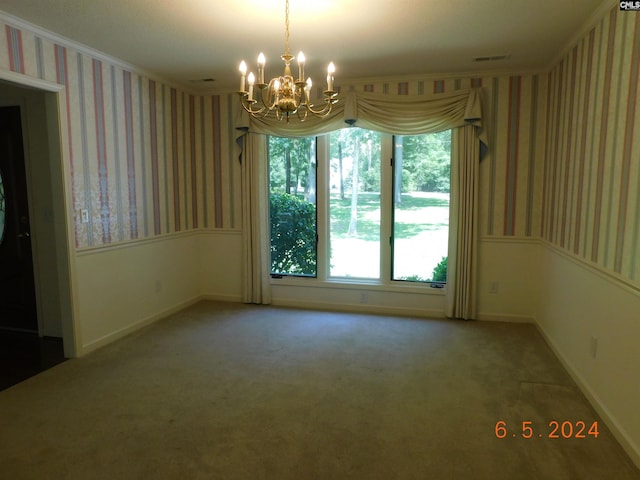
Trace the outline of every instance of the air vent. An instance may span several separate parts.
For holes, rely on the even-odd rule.
[[[482,56],[476,57],[472,60],[475,62],[498,61],[507,59],[511,56],[507,54],[501,54],[503,55]]]
[[[204,78],[200,79],[194,79],[190,80],[190,82],[195,83],[211,83],[217,81],[213,78]]]

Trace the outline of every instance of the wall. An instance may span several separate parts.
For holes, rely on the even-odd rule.
[[[620,12],[617,3],[555,66],[548,76],[549,92],[548,96],[546,159],[544,171],[541,262],[543,274],[537,320],[542,332],[615,432],[636,463],[640,465],[640,418],[636,412],[640,392],[637,368],[640,363],[640,355],[637,345],[640,333],[640,117],[638,86],[640,71],[640,15],[634,12]]]
[[[413,76],[407,79],[395,78],[347,82],[341,87],[390,95],[429,95],[476,87],[482,89],[486,127],[489,139],[489,151],[482,161],[480,170],[479,221],[480,234],[479,265],[478,318],[488,320],[520,321],[533,322],[536,315],[538,280],[534,274],[522,275],[522,269],[531,273],[537,272],[541,218],[542,180],[544,161],[545,128],[547,87],[546,76],[539,74],[515,74],[509,75],[466,76]],[[336,291],[341,285],[321,284],[314,286],[307,281],[272,282],[274,302],[289,305],[304,305],[325,308],[340,308],[426,316],[444,316],[443,290],[428,289],[386,288],[370,286],[366,288],[344,285],[344,291]]]
[[[188,233],[219,232],[223,235],[204,235],[200,240],[206,260],[191,274],[200,276],[202,291],[191,291],[182,302],[199,295],[235,299],[241,297],[238,267],[242,262],[238,245],[239,236],[241,196],[239,166],[233,154],[233,96],[196,96],[78,44],[74,45],[15,18],[5,18],[5,47],[0,46],[0,67],[22,75],[63,85],[60,118],[63,128],[64,163],[69,223],[73,226],[69,246],[79,265],[72,269],[73,285],[91,285],[88,276],[128,267],[116,257],[99,249],[116,245],[122,248],[151,248],[145,243],[138,247],[136,242]],[[490,277],[480,276],[479,306],[481,319],[530,320],[536,316],[533,302],[514,302],[513,298],[524,298],[536,288],[532,277],[519,275],[495,246],[494,238],[520,249],[527,258],[536,258],[535,240],[539,232],[541,145],[545,132],[536,128],[545,109],[546,84],[535,74],[476,77],[433,77],[371,81],[355,85],[365,90],[397,94],[440,93],[462,88],[483,87],[491,148],[481,167],[481,224],[480,271],[497,272]],[[110,331],[121,331],[126,326],[110,324],[116,313],[108,308],[97,313],[83,297],[89,291],[77,289],[75,301],[80,346],[94,345]],[[404,291],[397,295],[367,291],[368,307],[405,306],[429,316],[443,313],[441,291],[408,300]],[[325,292],[305,298],[300,291],[294,292],[295,301],[335,303],[335,292]],[[345,289],[343,305],[355,308],[362,304],[359,290]],[[167,308],[159,301],[142,312],[142,318],[151,318]],[[113,296],[106,288],[93,292],[105,301]],[[154,289],[155,279],[134,280],[146,282],[145,288]],[[97,258],[104,253],[111,260],[107,265]],[[114,328],[94,328],[97,321]],[[82,223],[83,209],[88,213],[88,222]],[[156,276],[173,274],[168,270]],[[497,292],[488,287],[498,285]]]
[[[0,14],[0,74],[18,84],[62,86],[58,97],[59,145],[62,155],[61,164],[51,166],[61,170],[64,180],[60,197],[56,199],[69,227],[67,238],[71,312],[76,330],[65,335],[65,348],[72,343],[71,355],[80,355],[134,328],[141,322],[154,318],[203,295],[199,279],[214,285],[208,278],[216,275],[216,263],[204,267],[192,258],[184,258],[185,241],[194,256],[202,247],[200,232],[237,231],[240,220],[240,204],[235,202],[239,181],[238,162],[229,151],[233,133],[227,111],[230,96],[207,96],[195,95],[84,46],[76,44],[8,15]],[[185,261],[179,266],[169,261],[151,261],[152,253]],[[155,290],[158,280],[165,283],[164,295],[144,296],[144,292]],[[152,267],[153,275],[119,275],[133,268],[141,273]],[[55,294],[40,292],[39,302],[49,303]],[[46,174],[33,177],[33,190]],[[124,305],[132,309],[129,315],[123,313]],[[120,293],[126,300],[116,301]]]
[[[68,145],[67,167],[70,178],[75,247],[79,249],[191,230],[198,228],[233,228],[238,220],[239,207],[221,200],[223,195],[232,196],[238,182],[230,181],[235,169],[228,151],[227,96],[197,96],[138,71],[133,67],[82,46],[62,41],[51,34],[8,16],[0,25],[6,33],[0,39],[0,67],[30,77],[64,85],[63,110],[61,114],[65,126],[64,139]],[[82,223],[81,210],[87,210],[88,222]]]
[[[200,259],[199,239],[197,235],[186,233],[165,236],[128,244],[82,251],[77,254],[76,260],[77,278],[83,279],[77,285],[78,308],[83,314],[83,320],[81,324],[84,353],[104,345],[164,316],[187,306],[200,298],[200,288],[197,275]]]
[[[76,256],[89,249],[92,253],[81,261],[82,266],[100,256],[100,247],[134,245],[142,240],[202,231],[238,233],[241,199],[239,167],[232,151],[233,119],[232,96],[196,96],[85,47],[71,44],[12,17],[4,21],[6,47],[0,47],[0,67],[22,75],[64,85],[60,116],[63,127],[64,161],[69,221],[72,226],[71,251]],[[368,81],[355,85],[366,90],[402,95],[446,92],[460,88],[483,87],[491,148],[481,167],[481,226],[480,271],[501,272],[488,277],[480,276],[479,306],[481,319],[530,320],[536,316],[533,302],[514,302],[535,290],[533,278],[520,276],[493,246],[496,238],[525,250],[526,258],[535,258],[535,240],[539,232],[541,144],[545,132],[536,128],[545,107],[546,84],[536,74],[475,77],[433,77]],[[229,249],[228,235],[209,235],[201,238],[207,259],[193,275],[200,275],[204,295],[239,299],[240,293],[237,269],[242,260],[238,248]],[[396,295],[367,291],[368,307],[405,306],[429,316],[443,314],[441,291],[407,301],[405,292]],[[105,309],[98,318],[81,296],[74,303],[80,324],[99,321],[108,325],[115,312]],[[294,292],[295,301],[335,303],[335,293],[324,292],[306,299],[300,291]],[[103,337],[101,329],[81,328],[80,345],[91,345]],[[359,307],[362,297],[358,290],[348,289],[342,293],[344,306]],[[74,284],[85,284],[86,278],[75,274],[89,275],[92,268],[73,269]],[[145,312],[144,318],[152,317],[165,308],[159,303]],[[232,278],[232,282],[222,283],[219,268]],[[88,222],[82,223],[83,209],[88,213]],[[114,270],[127,266],[112,262]],[[110,298],[105,289],[98,294]],[[488,287],[498,284],[497,292]]]
[[[199,282],[202,294],[206,299],[224,301],[241,302],[241,262],[241,255],[242,235],[241,231],[228,229],[222,230],[214,230],[201,231],[199,247]]]

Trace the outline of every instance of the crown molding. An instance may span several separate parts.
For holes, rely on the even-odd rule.
[[[167,86],[176,88],[187,93],[195,95],[202,95],[200,93],[183,84],[169,81],[167,79],[129,63],[81,43],[26,21],[20,18],[0,10],[0,21],[19,29],[33,34],[49,41],[74,50],[80,53],[139,75],[159,82]]]
[[[600,4],[576,32],[572,36],[559,51],[559,52],[551,61],[547,69],[549,71],[562,61],[569,51],[577,45],[591,29],[592,29],[601,21],[605,14],[615,7],[620,5],[618,0],[603,0]]]

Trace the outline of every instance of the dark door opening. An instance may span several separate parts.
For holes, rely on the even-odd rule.
[[[0,391],[57,364],[64,360],[62,339],[39,336],[30,223],[21,115],[20,106],[0,107]]]
[[[24,331],[37,332],[38,328],[31,240],[26,177],[21,122],[20,107],[0,107],[0,212],[0,305],[0,328]]]

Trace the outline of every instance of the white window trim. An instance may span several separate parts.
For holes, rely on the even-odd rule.
[[[318,237],[316,277],[290,275],[272,276],[270,282],[272,286],[287,287],[338,288],[396,293],[409,293],[425,295],[444,296],[446,292],[446,285],[435,282],[411,282],[391,279],[391,256],[392,212],[392,181],[393,169],[391,163],[393,152],[393,134],[383,133],[381,140],[381,206],[380,275],[379,279],[351,277],[332,277],[328,274],[330,269],[329,240],[329,181],[330,175],[329,152],[329,135],[316,136],[316,163],[318,171],[316,192],[317,232]]]

